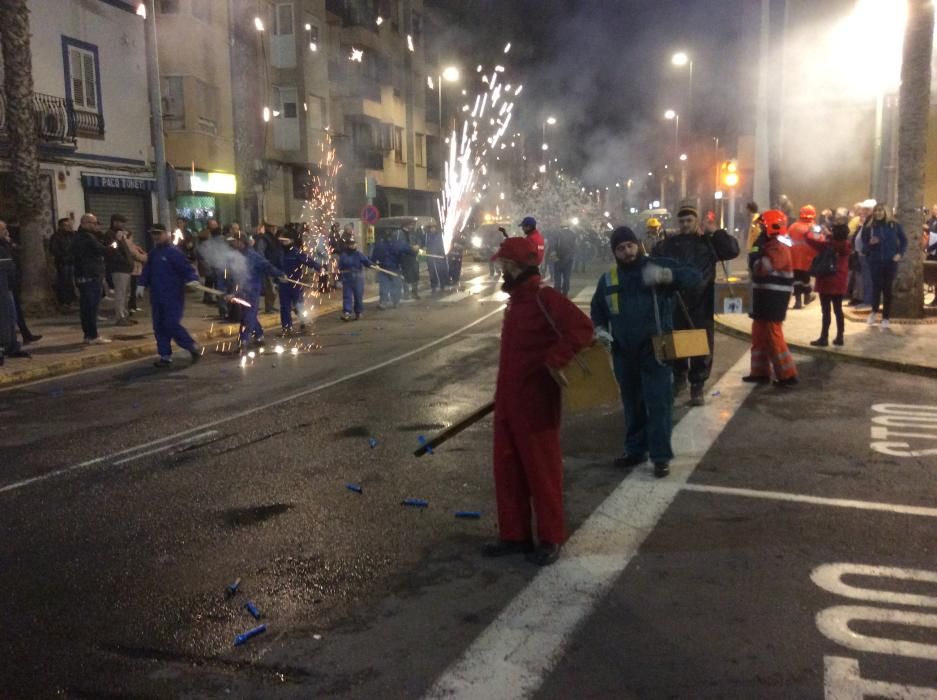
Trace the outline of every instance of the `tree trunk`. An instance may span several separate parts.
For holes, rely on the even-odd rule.
[[[924,252],[921,245],[921,238],[924,221],[924,192],[929,112],[934,23],[934,8],[931,0],[908,0],[908,17],[904,45],[900,92],[897,218],[909,239],[908,251],[899,267],[894,289],[893,316],[908,318],[921,318],[923,314],[923,268]]]
[[[51,302],[51,287],[48,283],[43,234],[50,234],[40,177],[36,125],[33,113],[33,86],[28,8],[26,0],[3,0],[0,4],[0,31],[4,68],[4,87],[6,98],[6,120],[9,138],[13,178],[12,182],[19,228],[19,262],[22,273],[22,296],[24,303],[33,307]]]

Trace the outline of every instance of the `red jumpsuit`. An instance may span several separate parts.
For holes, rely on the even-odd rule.
[[[774,236],[761,241],[760,252],[751,269],[753,301],[752,326],[751,376],[769,378],[773,370],[776,380],[788,380],[798,376],[793,357],[786,343],[783,332],[783,325],[790,297],[793,275],[790,249],[778,241]]]
[[[536,516],[540,543],[562,544],[567,539],[563,504],[563,469],[560,442],[561,392],[547,368],[560,368],[569,363],[577,352],[591,344],[593,337],[592,321],[571,302],[554,289],[540,286],[540,277],[535,275],[512,290],[502,328],[502,340],[495,400],[493,460],[500,538],[506,541],[532,541],[531,502]],[[537,301],[537,296],[559,329],[559,335],[554,331]]]

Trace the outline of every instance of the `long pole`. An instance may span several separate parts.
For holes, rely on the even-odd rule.
[[[144,21],[148,89],[151,127],[151,137],[154,149],[157,206],[158,218],[167,225],[171,224],[166,173],[166,161],[162,114],[161,92],[158,62],[158,52],[156,28],[156,16],[154,0],[146,0],[146,17]]]
[[[764,209],[770,207],[770,147],[768,119],[768,100],[770,21],[770,0],[762,0],[761,7],[760,50],[758,79],[757,83],[754,160],[753,192],[754,200]]]

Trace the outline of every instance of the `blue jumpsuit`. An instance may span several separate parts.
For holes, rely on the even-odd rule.
[[[426,254],[442,257],[427,257],[427,264],[432,292],[440,290],[448,284],[449,276],[448,264],[442,232],[437,229],[429,229],[426,236]]]
[[[175,341],[177,345],[190,352],[195,352],[198,346],[181,323],[184,307],[185,285],[190,282],[198,282],[198,275],[181,250],[170,244],[157,246],[150,252],[146,263],[143,268],[138,285],[149,289],[152,311],[152,320],[159,356],[166,360],[170,360],[172,355],[171,342]]]
[[[300,247],[294,246],[280,250],[278,257],[278,265],[286,272],[286,276],[291,280],[301,281],[304,267],[309,267],[319,272],[323,268],[314,258],[304,253]],[[287,330],[292,329],[292,311],[295,305],[302,322],[304,291],[303,287],[287,282],[280,282],[279,287],[280,311],[282,329]]]
[[[276,278],[284,277],[284,273],[253,249],[249,248],[242,252],[246,259],[247,273],[247,279],[242,281],[239,286],[239,295],[252,306],[243,308],[243,316],[240,331],[240,343],[243,345],[247,343],[252,335],[261,343],[264,338],[264,331],[258,319],[258,314],[260,299],[263,292],[263,280],[265,276]]]
[[[401,274],[403,257],[413,254],[409,245],[401,240],[387,241],[383,240],[376,243],[372,251],[372,259],[375,264],[389,271]],[[378,277],[380,300],[381,306],[390,303],[395,307],[399,304],[402,294],[403,278],[378,272]]]
[[[343,298],[343,315],[350,316],[353,312],[357,318],[363,312],[364,278],[364,267],[371,267],[372,261],[357,249],[343,251],[339,256],[338,267],[341,275]]]
[[[652,463],[669,462],[673,457],[671,443],[672,421],[672,369],[670,365],[658,362],[653,352],[652,337],[658,334],[652,288],[643,283],[642,268],[650,263],[671,269],[675,275],[673,285],[656,287],[661,329],[666,333],[673,329],[673,298],[675,289],[691,289],[701,285],[702,277],[694,267],[681,265],[672,259],[643,257],[631,265],[618,265],[600,278],[591,303],[591,317],[595,327],[608,329],[614,339],[612,351],[615,373],[619,383],[626,425],[625,453],[629,456],[646,456],[649,452]]]

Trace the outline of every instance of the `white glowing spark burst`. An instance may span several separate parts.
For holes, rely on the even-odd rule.
[[[504,53],[506,54],[509,53],[509,52],[511,48],[511,42],[507,43],[504,49]]]
[[[412,35],[407,34],[407,43],[408,49],[411,53],[415,51]]]
[[[254,25],[256,30],[260,32],[264,31],[264,26],[263,22],[259,16],[255,16],[254,21]]]
[[[351,54],[348,60],[361,63],[363,61],[363,57],[364,51],[353,47],[351,48]]]
[[[172,240],[173,244],[178,246],[183,240],[184,236],[182,230],[178,228],[173,231],[173,236]]]

